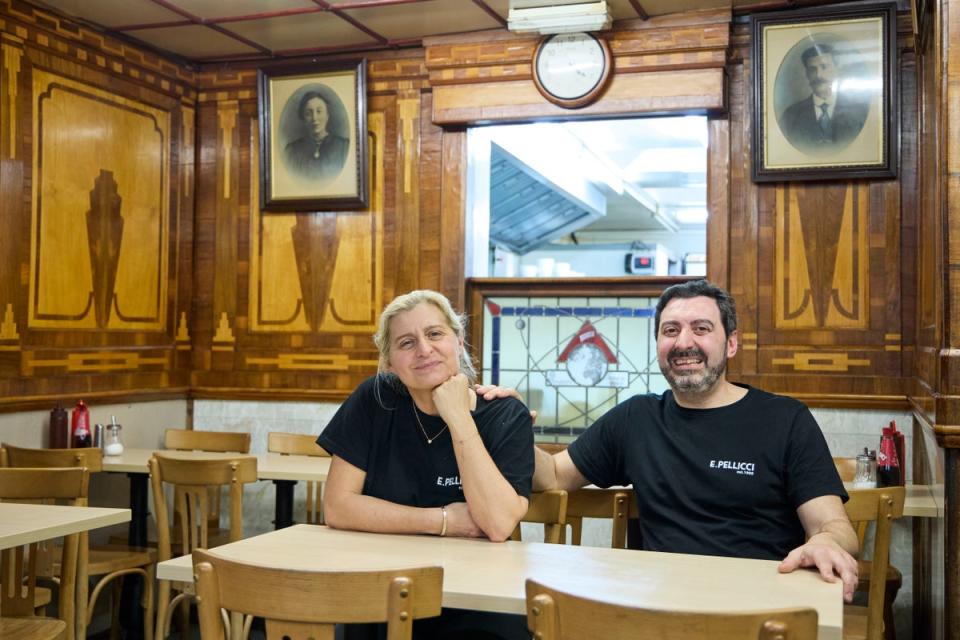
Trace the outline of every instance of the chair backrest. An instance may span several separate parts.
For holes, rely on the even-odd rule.
[[[624,489],[608,489],[586,488],[571,492],[568,499],[567,510],[567,521],[572,527],[572,542],[575,546],[581,543],[582,523],[582,518],[610,518],[612,523],[611,548],[626,548],[626,541],[627,523],[630,509],[631,491]]]
[[[703,612],[642,609],[593,600],[562,592],[528,579],[526,583],[526,597],[528,626],[538,640],[571,640],[585,638],[602,638],[606,640],[635,639],[641,629],[643,637],[677,640],[771,640],[785,638],[792,640],[816,640],[818,628],[818,616],[816,610],[810,608],[733,612]]]
[[[901,486],[869,489],[854,489],[848,491],[849,499],[845,506],[846,512],[852,523],[856,526],[860,523],[875,522],[873,553],[871,560],[870,582],[868,591],[867,640],[880,640],[883,636],[883,612],[887,574],[889,566],[889,550],[892,531],[892,520],[903,516],[905,497],[905,488]]]
[[[257,566],[226,559],[203,549],[192,552],[198,599],[201,637],[205,640],[222,640],[225,636],[221,608],[233,613],[241,613],[265,618],[267,639],[314,640],[333,639],[335,623],[387,622],[387,640],[408,640],[411,636],[413,619],[437,616],[441,610],[443,570],[441,566],[365,572],[317,572]],[[228,616],[241,621],[244,616]]]
[[[563,490],[550,490],[531,493],[528,509],[521,522],[544,524],[544,541],[548,543],[560,543],[562,539],[562,533],[566,523],[567,504],[568,494]],[[519,523],[510,536],[512,540],[520,540],[521,536]]]
[[[209,488],[219,489],[225,486],[229,488],[230,527],[229,542],[242,539],[242,499],[244,485],[257,480],[257,458],[250,456],[240,456],[230,459],[181,459],[165,457],[157,452],[149,463],[151,482],[158,532],[158,560],[171,559],[171,522],[163,486],[168,483],[174,487],[174,509],[179,521],[179,539],[184,543],[183,554],[191,553],[195,549],[209,547],[208,526],[213,502],[210,498]]]
[[[843,482],[853,482],[856,470],[857,462],[855,457],[842,457],[834,456],[833,461],[840,477]]]
[[[270,452],[293,455],[301,455],[325,457],[330,457],[329,453],[317,444],[315,436],[306,434],[275,432],[269,432],[268,437],[267,450]]]
[[[0,500],[19,501],[43,501],[60,502],[73,506],[86,506],[90,473],[84,468],[72,467],[68,468],[0,468]],[[0,615],[15,617],[34,616],[34,610],[37,570],[49,541],[0,550]],[[58,609],[60,618],[66,625],[68,639],[74,638],[76,611],[76,592],[80,534],[65,535],[62,549]]]
[[[536,443],[536,447],[541,449],[552,455],[559,452],[567,449],[568,445],[564,443]]]
[[[91,473],[97,473],[102,471],[102,451],[98,448],[41,449],[17,447],[4,442],[3,447],[6,452],[6,465],[10,467],[58,468],[73,467],[84,467]]]
[[[268,436],[267,451],[284,455],[301,455],[317,457],[330,457],[329,453],[317,444],[315,436],[306,434],[275,432],[269,432]],[[323,495],[323,481],[306,481],[306,524],[324,524]]]
[[[213,452],[224,452],[249,453],[251,444],[251,435],[246,432],[219,432],[177,429],[166,429],[164,437],[164,445],[165,449],[182,450],[195,450]]]

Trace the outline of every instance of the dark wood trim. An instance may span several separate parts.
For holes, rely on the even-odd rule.
[[[48,410],[59,401],[65,406],[71,406],[80,396],[88,404],[108,402],[114,404],[133,403],[184,399],[188,398],[191,390],[187,387],[175,387],[166,389],[121,390],[111,391],[38,395],[0,399],[0,413],[9,413],[38,410]]]

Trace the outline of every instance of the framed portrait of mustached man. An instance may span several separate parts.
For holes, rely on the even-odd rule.
[[[758,181],[813,180],[894,177],[896,172],[898,135],[896,68],[896,2],[878,2],[752,15],[752,64],[754,93],[753,156],[753,180]]]
[[[365,60],[352,60],[321,64],[262,69],[258,72],[260,144],[260,180],[261,208],[266,211],[319,211],[362,209],[367,207],[366,117]]]

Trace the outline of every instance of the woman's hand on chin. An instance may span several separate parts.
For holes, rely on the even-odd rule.
[[[467,502],[455,502],[446,505],[447,519],[447,527],[446,536],[475,538],[480,537],[486,537],[486,535],[474,521],[470,514]]]
[[[459,417],[468,417],[473,406],[475,394],[470,387],[468,380],[464,374],[458,373],[434,388],[432,392],[432,399],[439,414],[449,425]]]

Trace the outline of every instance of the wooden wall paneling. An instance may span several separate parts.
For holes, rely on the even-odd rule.
[[[731,377],[735,379],[757,373],[758,273],[758,248],[761,242],[758,215],[756,186],[751,180],[751,81],[749,57],[749,31],[745,25],[736,25],[733,32],[730,61],[727,70],[728,81],[729,145],[730,158],[729,173],[729,216],[727,286],[737,302],[740,344],[738,355],[729,362]]]
[[[30,202],[24,198],[23,147],[21,142],[25,137],[19,134],[18,115],[23,111],[20,105],[28,96],[20,89],[23,85],[21,70],[24,52],[22,39],[6,33],[0,33],[0,200],[3,204],[3,221],[6,232],[0,235],[0,376],[5,378],[17,376],[19,367],[20,335],[25,319],[25,302],[21,297],[19,250],[29,239],[29,224],[23,214]]]
[[[921,154],[922,126],[920,106],[921,69],[914,51],[910,49],[901,52],[901,68],[899,83],[901,93],[899,110],[902,131],[914,131],[913,135],[901,136],[900,143],[899,211],[896,227],[888,219],[887,240],[888,247],[896,237],[900,243],[900,263],[879,265],[887,272],[886,280],[889,286],[896,283],[897,287],[888,286],[886,293],[888,306],[900,302],[900,321],[901,375],[908,379],[913,379],[917,339],[917,280],[920,269],[918,261],[917,233],[921,198]],[[910,387],[905,387],[905,392],[910,393]]]
[[[27,5],[0,2],[0,179],[5,227],[0,293],[0,333],[0,405],[5,411],[47,405],[54,398],[157,398],[184,393],[187,373],[173,362],[172,301],[176,299],[178,276],[177,242],[179,185],[176,180],[182,152],[177,141],[181,132],[180,105],[191,105],[195,97],[189,84],[192,73],[68,23]],[[100,132],[95,142],[84,136],[91,131]]]
[[[464,310],[466,305],[465,254],[465,241],[474,230],[465,227],[466,209],[467,132],[461,129],[453,130],[448,129],[443,132],[441,163],[442,169],[440,203],[440,235],[444,242],[445,246],[440,259],[440,270],[441,290],[454,304],[457,309]]]
[[[576,116],[611,116],[672,111],[700,112],[722,112],[726,106],[724,99],[724,69],[731,17],[729,10],[715,10],[629,22],[607,35],[614,60],[614,73],[608,86],[597,102],[577,110]],[[545,100],[536,89],[531,78],[530,63],[539,38],[526,35],[514,35],[504,31],[425,38],[426,64],[433,89],[433,122],[444,125],[462,125],[478,122],[566,119],[574,114]]]
[[[216,101],[216,178],[214,208],[214,273],[212,309],[214,327],[212,365],[214,369],[231,370],[234,366],[233,353],[236,341],[237,301],[239,209],[238,160],[238,126],[239,104],[237,100],[230,99]]]
[[[420,91],[416,89],[401,90],[397,95],[396,111],[398,134],[396,143],[398,152],[395,163],[395,214],[398,222],[397,235],[397,258],[394,284],[398,294],[418,288],[421,278],[421,271],[424,267],[422,249],[425,244],[429,247],[431,240],[422,234],[420,216],[420,162],[421,106]]]
[[[178,143],[178,180],[174,188],[176,192],[171,197],[177,204],[175,215],[175,227],[170,237],[175,246],[173,265],[175,270],[173,276],[177,286],[170,293],[175,294],[169,305],[172,315],[169,321],[176,347],[176,369],[188,371],[192,368],[192,335],[190,330],[192,318],[194,213],[195,197],[196,107],[181,104],[179,111],[180,135]],[[189,383],[189,376],[185,383]]]
[[[431,123],[431,94],[427,92],[420,94],[418,122],[420,128],[418,180],[420,228],[419,226],[420,246],[418,259],[420,268],[419,286],[445,293],[442,289],[442,264],[444,254],[458,253],[457,238],[442,235],[442,221],[441,196],[443,169],[442,163],[443,133],[442,129]]]

